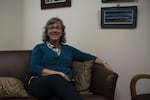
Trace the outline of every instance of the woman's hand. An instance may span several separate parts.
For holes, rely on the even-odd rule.
[[[96,58],[95,63],[99,64],[103,64],[105,68],[111,71],[113,71],[113,69],[108,63],[104,61],[99,58]]]
[[[113,71],[113,68],[107,63],[102,64],[106,67],[105,68],[111,71]]]
[[[68,81],[70,81],[69,77],[65,74],[63,72],[59,72],[59,76],[60,75]]]
[[[68,81],[70,81],[69,77],[65,74],[62,72],[48,69],[43,69],[42,74],[42,76],[50,75],[55,74],[57,74],[61,76],[67,80]]]

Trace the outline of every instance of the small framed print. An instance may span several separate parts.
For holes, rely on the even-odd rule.
[[[135,0],[102,0],[102,3],[109,3],[122,2],[133,2]]]
[[[136,28],[137,20],[137,6],[126,6],[122,7],[102,7],[101,10],[101,27],[104,28]]]
[[[67,7],[71,7],[71,0],[41,0],[41,9],[47,9],[58,8]]]
[[[102,0],[102,3],[113,2],[115,0]]]

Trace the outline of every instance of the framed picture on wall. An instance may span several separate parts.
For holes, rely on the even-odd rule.
[[[135,0],[102,0],[102,3],[110,3],[113,2],[111,3],[118,2],[133,2]]]
[[[102,3],[112,2],[116,0],[102,0]]]
[[[102,7],[101,10],[101,27],[104,28],[136,28],[137,20],[137,6],[126,6],[122,7]]]
[[[71,0],[41,0],[41,9],[47,9],[58,8],[67,7],[71,7]]]

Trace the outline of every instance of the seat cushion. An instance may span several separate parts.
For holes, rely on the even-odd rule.
[[[85,100],[107,100],[105,97],[96,95],[90,94],[86,95],[85,93],[84,95],[82,95],[84,99]]]
[[[150,94],[141,94],[137,96],[136,99],[137,100],[150,100]]]

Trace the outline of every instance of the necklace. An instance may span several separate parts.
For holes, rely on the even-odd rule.
[[[56,47],[50,43],[48,42],[47,41],[47,46],[59,55],[61,54],[61,45],[57,47]]]

